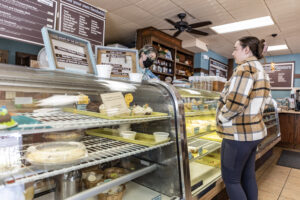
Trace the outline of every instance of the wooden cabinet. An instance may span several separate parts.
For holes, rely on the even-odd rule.
[[[281,136],[281,140],[280,144],[283,146],[289,147],[293,147],[295,144],[295,119],[296,115],[295,114],[281,113],[279,114],[280,128]]]
[[[160,77],[161,80],[165,80],[166,77],[171,77],[174,81],[174,78],[179,79],[185,78],[186,79],[194,73],[194,69],[193,65],[194,59],[194,53],[182,48],[181,43],[182,41],[152,27],[137,30],[137,41],[136,48],[141,49],[145,44],[149,44],[155,47],[158,51],[158,57],[157,62],[153,65],[151,69],[153,73]]]

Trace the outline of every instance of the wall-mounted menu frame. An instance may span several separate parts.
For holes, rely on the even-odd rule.
[[[90,42],[86,40],[64,33],[45,27],[42,30],[42,34],[49,65],[49,69],[54,70],[63,71],[80,74],[88,74],[95,75],[96,71],[95,62]]]
[[[208,72],[209,76],[219,76],[227,79],[228,73],[228,65],[225,64],[221,62],[211,58],[209,60],[209,71],[208,69],[209,73]]]
[[[271,67],[271,63],[267,63],[263,65],[264,69],[265,69],[266,73],[268,73],[270,79],[271,89],[274,90],[290,90],[293,88],[294,82],[294,70],[295,62],[281,62],[279,63],[274,63],[274,67]]]
[[[43,41],[40,29],[45,26],[49,28],[56,29],[56,21],[58,0],[26,0],[28,1],[20,0],[0,0],[0,11],[1,15],[0,19],[0,37],[6,38],[39,45],[43,45]]]
[[[125,79],[125,80],[129,78],[129,73],[134,73],[137,71],[138,61],[138,51],[136,50],[124,48],[109,47],[101,46],[95,46],[95,50],[97,63],[98,64],[112,65],[113,66],[111,74],[111,77],[116,78]]]

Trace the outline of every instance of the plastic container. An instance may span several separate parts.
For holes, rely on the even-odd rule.
[[[105,65],[99,64],[101,65],[96,65],[98,74],[98,77],[105,78],[110,78],[112,69],[112,66],[110,65]]]
[[[168,139],[169,133],[165,132],[154,132],[153,134],[156,142],[160,142]]]
[[[136,132],[134,131],[122,131],[120,134],[123,138],[128,139],[134,140],[136,135]]]
[[[142,80],[143,74],[141,73],[129,73],[129,75],[130,81],[135,82],[140,82],[138,83],[142,82]]]

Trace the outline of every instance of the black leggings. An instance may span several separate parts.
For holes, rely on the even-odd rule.
[[[246,142],[223,139],[222,143],[221,156],[221,165],[222,177],[226,186],[226,190],[229,196],[230,200],[258,200],[258,191],[256,182],[255,169],[255,161],[256,149],[261,140],[255,141],[248,141]]]

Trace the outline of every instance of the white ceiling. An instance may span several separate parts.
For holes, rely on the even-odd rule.
[[[279,55],[300,53],[300,25],[298,24],[300,20],[300,0],[84,0],[93,5],[107,10],[105,40],[106,44],[113,43],[119,43],[129,45],[134,44],[136,36],[136,29],[152,26],[158,29],[169,28],[174,28],[163,19],[168,18],[177,21],[179,20],[176,15],[181,12],[187,12],[188,14],[185,20],[190,23],[209,20],[214,24],[209,26],[219,25],[232,22],[271,15],[276,25],[254,29],[224,34],[217,34],[213,33],[208,36],[198,36],[187,33],[180,34],[178,38],[184,40],[194,38],[198,38],[207,44],[208,48],[228,58],[232,57],[231,55],[234,43],[238,39],[243,36],[251,35],[267,41],[268,45],[276,45],[286,43],[289,48],[288,50],[271,52],[269,55]],[[208,27],[197,28],[200,30],[207,31]],[[279,35],[275,38],[271,37],[272,32]],[[172,35],[176,31],[164,31]]]

